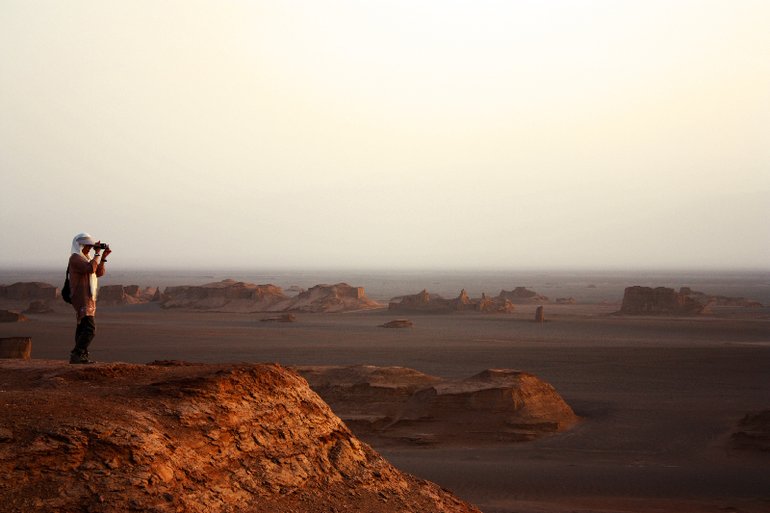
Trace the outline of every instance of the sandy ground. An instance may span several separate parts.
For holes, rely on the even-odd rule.
[[[397,316],[383,312],[301,316],[292,324],[262,323],[260,314],[189,313],[159,310],[154,304],[127,307],[100,308],[97,317],[98,332],[91,355],[101,361],[147,362],[161,358],[214,362],[278,362],[284,365],[345,365],[350,364],[401,365],[446,378],[463,378],[487,368],[510,368],[528,371],[553,384],[583,421],[569,432],[534,442],[493,447],[477,447],[470,438],[465,447],[439,448],[375,447],[400,469],[436,482],[489,513],[571,511],[632,511],[753,512],[770,511],[770,455],[732,451],[728,436],[744,414],[770,408],[770,320],[695,318],[691,319],[610,317],[617,305],[570,305],[545,307],[549,323],[531,323],[535,306],[519,306],[515,315],[457,315],[408,316],[416,325],[410,329],[385,329],[377,326]],[[34,358],[65,359],[72,345],[74,322],[73,314],[30,315],[30,322],[0,325],[0,336],[32,336]]]

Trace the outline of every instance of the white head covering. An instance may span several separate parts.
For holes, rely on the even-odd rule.
[[[82,253],[83,246],[90,245],[94,245],[97,241],[89,234],[84,232],[75,236],[72,242],[71,254],[78,254]]]
[[[87,245],[93,245],[97,242],[89,233],[84,232],[75,236],[72,241],[71,254],[78,254],[86,258],[82,253],[83,247]],[[96,274],[92,272],[89,276],[90,293],[94,300],[96,300],[98,291],[98,282]]]

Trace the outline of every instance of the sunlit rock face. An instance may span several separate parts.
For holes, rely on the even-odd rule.
[[[18,362],[2,361],[0,369],[5,379],[0,425],[0,498],[3,511],[74,511],[105,512],[132,511],[211,513],[215,512],[298,511],[424,512],[429,511],[455,513],[479,511],[437,486],[399,472],[373,450],[358,440],[300,376],[277,365],[192,365],[179,362],[156,362],[150,365],[98,364],[83,367],[48,361]]]

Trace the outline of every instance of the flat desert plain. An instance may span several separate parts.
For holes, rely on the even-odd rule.
[[[283,365],[354,365],[403,366],[445,378],[464,378],[489,368],[509,368],[530,372],[553,385],[582,420],[573,429],[532,442],[486,445],[477,443],[471,434],[461,443],[450,446],[389,445],[375,448],[402,470],[436,482],[487,512],[614,511],[755,512],[770,511],[770,452],[734,449],[730,436],[746,414],[770,409],[770,322],[767,318],[705,317],[684,318],[611,316],[619,305],[546,305],[546,323],[532,323],[535,305],[518,305],[514,314],[407,315],[415,326],[407,329],[386,329],[378,326],[398,316],[383,310],[338,314],[297,314],[296,323],[260,322],[267,315],[208,313],[163,310],[155,304],[99,308],[97,315],[98,332],[90,353],[99,361],[145,362],[168,359],[208,362],[277,362]],[[66,359],[73,343],[74,315],[62,312],[29,316],[29,322],[0,325],[0,336],[32,336],[35,359]]]

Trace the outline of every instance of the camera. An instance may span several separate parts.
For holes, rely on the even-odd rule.
[[[97,250],[102,250],[109,249],[109,245],[105,243],[97,243],[99,244],[95,244],[94,247]]]

